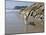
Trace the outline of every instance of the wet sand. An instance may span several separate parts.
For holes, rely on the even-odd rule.
[[[5,22],[6,26],[5,25],[6,29],[5,29],[7,34],[16,33],[20,33],[33,32],[43,32],[43,25],[37,24],[36,26],[28,25],[27,26],[24,22],[24,19],[22,15],[18,14],[18,12],[16,11],[9,11],[11,12],[6,12],[6,21],[5,19],[6,23]],[[33,19],[33,18],[32,17],[32,19]]]

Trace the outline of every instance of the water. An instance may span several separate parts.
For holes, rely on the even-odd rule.
[[[24,29],[24,21],[22,16],[16,12],[12,11],[13,12],[7,12],[6,15],[6,33],[16,33],[21,32],[21,29],[23,33]]]

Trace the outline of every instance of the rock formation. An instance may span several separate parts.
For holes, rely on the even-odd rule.
[[[44,3],[42,2],[40,3],[40,2],[37,2],[32,5],[31,6],[27,7],[22,10],[21,8],[20,13],[27,17],[26,18],[24,17],[26,21],[32,20],[31,19],[29,19],[29,16],[31,18],[31,16],[34,17],[32,18],[33,19],[33,22],[36,22],[39,18],[42,23],[44,20],[43,19],[44,19]],[[35,18],[33,19],[33,18]],[[35,19],[35,20],[34,19]],[[30,22],[31,22],[31,21]]]

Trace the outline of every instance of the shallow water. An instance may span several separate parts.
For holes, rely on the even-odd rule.
[[[6,12],[6,32],[8,33],[12,33],[21,32],[22,31],[23,33],[24,29],[24,25],[26,25],[24,23],[23,16],[22,16],[16,12],[14,11],[10,12]],[[21,31],[20,32],[20,30],[21,30]]]

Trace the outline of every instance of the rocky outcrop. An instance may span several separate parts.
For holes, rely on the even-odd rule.
[[[25,9],[22,10],[22,9],[20,10],[21,14],[25,15],[27,20],[29,20],[29,17],[32,16],[35,20],[33,22],[36,20],[37,21],[38,20],[39,21],[38,19],[40,19],[40,21],[42,21],[43,22],[44,20],[43,19],[44,19],[44,3],[42,2],[40,3],[40,2],[37,3],[37,2],[30,6],[25,8]],[[30,19],[31,20],[31,19]],[[36,19],[37,19],[37,20]]]
[[[19,9],[26,8],[28,6],[15,6],[14,9]]]

